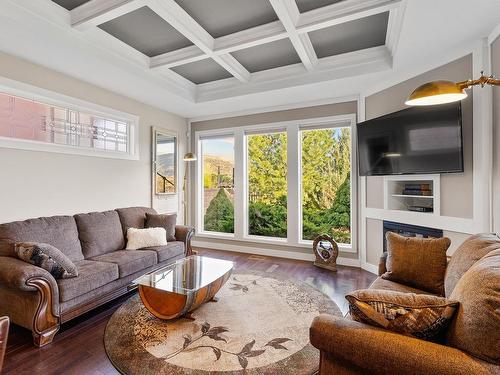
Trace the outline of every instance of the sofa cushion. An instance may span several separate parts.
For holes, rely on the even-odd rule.
[[[499,348],[500,342],[500,249],[490,252],[472,266],[459,280],[449,298],[460,301],[460,306],[448,332],[447,339],[449,345],[469,353],[486,361],[500,365],[500,352]]]
[[[369,289],[385,290],[392,291],[408,293],[421,294],[431,294],[425,291],[392,281],[388,280],[379,277],[370,285]]]
[[[80,261],[74,262],[78,269],[79,276],[74,278],[56,280],[59,287],[59,296],[61,302],[67,301],[107,284],[119,278],[118,266],[112,263],[92,261],[88,260],[82,260]]]
[[[83,253],[86,259],[90,258],[113,251],[125,248],[125,238],[123,234],[121,223],[117,211],[106,211],[104,212],[96,212],[84,214],[76,214],[75,218],[77,225]]]
[[[145,250],[119,250],[91,258],[91,260],[102,262],[108,262],[118,265],[119,275],[120,278],[145,269],[157,263],[157,257],[156,252]]]
[[[71,260],[75,261],[83,259],[82,248],[79,239],[77,227],[74,217],[69,216],[55,216],[51,217],[44,217],[2,224],[0,224],[0,241],[13,243],[18,242],[37,242],[50,244],[58,249]],[[16,256],[12,252],[10,256]],[[13,250],[12,246],[9,250]]]
[[[175,232],[176,228],[177,214],[174,213],[170,214],[152,214],[146,213],[146,218],[145,227],[147,228],[160,227],[166,230],[166,236],[167,241],[176,241]]]
[[[401,283],[436,294],[444,296],[444,280],[447,264],[447,259],[446,252],[451,243],[450,239],[446,238],[438,238],[440,239],[428,238],[405,237],[388,231],[386,236],[387,242],[387,253],[388,253],[386,265],[387,271],[381,277],[385,279]]]
[[[175,241],[171,242],[168,242],[168,244],[164,246],[160,246],[148,247],[141,250],[141,251],[146,250],[151,250],[156,252],[158,257],[158,262],[162,262],[172,258],[174,258],[184,254],[185,252],[185,244],[180,241]]]
[[[42,243],[30,242],[15,243],[15,251],[19,259],[48,271],[55,279],[77,277],[78,275],[78,270],[74,263],[55,247],[51,245]]]
[[[145,207],[130,207],[124,208],[116,209],[117,214],[118,213],[124,234],[125,236],[128,228],[137,228],[141,229],[145,227],[146,213],[155,214],[157,213],[153,208]]]
[[[427,340],[434,339],[446,329],[456,309],[458,302],[438,296],[369,289],[355,291],[345,296],[349,303],[350,314],[353,320],[418,338]]]
[[[458,247],[452,256],[447,268],[445,279],[445,295],[450,296],[459,280],[470,267],[476,262],[490,252],[494,250],[500,249],[500,239],[496,234],[484,233],[482,234],[477,234],[469,237]]]

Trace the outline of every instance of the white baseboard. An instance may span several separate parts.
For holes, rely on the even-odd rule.
[[[378,276],[378,266],[368,263],[362,263],[361,266],[361,268],[374,274],[377,274]]]
[[[245,246],[211,242],[199,241],[192,241],[192,246],[217,250],[229,251],[259,255],[273,257],[309,261],[314,261],[315,259],[313,254],[291,251],[286,251]],[[360,263],[359,259],[355,259],[339,257],[336,264],[341,265],[355,267],[360,267]]]

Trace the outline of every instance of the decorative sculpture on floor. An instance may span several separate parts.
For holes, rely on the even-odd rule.
[[[328,235],[324,234],[317,237],[316,238],[313,243],[313,252],[316,258],[313,265],[323,268],[328,269],[335,272],[337,271],[336,262],[339,253],[338,246],[334,239]]]

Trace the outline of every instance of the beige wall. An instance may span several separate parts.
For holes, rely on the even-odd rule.
[[[462,102],[464,151],[464,173],[441,174],[441,215],[465,218],[472,218],[473,212],[473,194],[472,145],[473,141],[472,132],[473,125],[472,96],[470,95],[468,99]],[[459,82],[472,75],[472,58],[470,55],[418,76],[370,96],[366,98],[366,120],[406,108],[404,102],[413,89],[426,82],[441,79]],[[367,206],[374,208],[383,208],[382,177],[367,177]],[[455,188],[460,185],[460,189]]]
[[[493,200],[494,208],[493,212],[494,228],[495,232],[500,234],[500,87],[495,87],[493,90],[493,131],[494,135],[493,158],[493,166],[494,170],[493,181]],[[498,37],[492,45],[491,55],[492,57],[492,72],[497,78],[500,77],[500,37]]]
[[[6,54],[0,52],[0,75],[4,77],[139,116],[140,120],[140,160],[134,161],[43,152],[38,152],[0,148],[0,222],[5,222],[33,217],[111,209],[118,207],[137,205],[151,206],[151,127],[155,126],[179,132],[180,154],[184,153],[185,141],[186,119],[180,117],[84,82]],[[154,200],[154,207],[161,211],[177,211],[178,207],[177,195]]]
[[[304,119],[357,113],[357,102],[353,101],[349,102],[286,110],[256,114],[234,117],[212,120],[191,123],[192,129],[191,138],[193,141],[192,148],[194,151],[194,136],[196,131],[204,130],[221,129],[242,126],[298,120]],[[310,253],[311,249],[300,247],[293,247],[286,245],[278,245],[262,244],[253,242],[200,238],[194,239],[212,244],[215,249],[219,243],[240,246],[249,246],[264,249]],[[345,258],[357,258],[357,254],[341,252],[341,256]],[[195,216],[195,211],[193,206],[191,212],[193,219]],[[194,191],[192,191],[191,202],[194,202]]]

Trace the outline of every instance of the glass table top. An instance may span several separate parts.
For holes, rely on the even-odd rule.
[[[148,274],[146,274],[133,281],[134,284],[147,286],[162,290],[179,294],[188,294],[196,291],[208,285],[214,281],[232,270],[234,262],[202,256],[193,255],[177,261]]]

